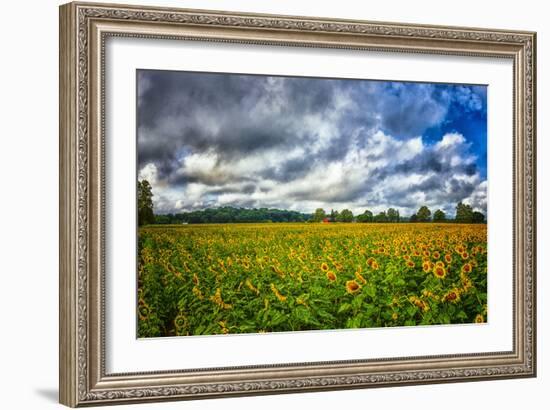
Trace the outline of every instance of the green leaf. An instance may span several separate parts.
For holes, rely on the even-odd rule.
[[[366,294],[371,297],[374,298],[376,297],[376,288],[373,286],[369,284],[364,287],[365,291]]]
[[[270,323],[272,327],[273,326],[276,326],[286,321],[287,318],[286,315],[282,314],[282,313],[277,311],[273,311]]]
[[[350,310],[352,306],[351,305],[350,303],[342,303],[339,308],[337,313],[339,314],[344,313]]]
[[[459,311],[456,315],[457,318],[462,319],[467,319],[468,316],[467,315],[464,311],[460,310],[462,311]]]
[[[360,328],[362,317],[362,315],[360,314],[352,318],[349,318],[346,324],[346,328]]]
[[[358,310],[361,306],[363,302],[363,298],[359,295],[359,296],[354,297],[351,303],[351,306],[356,310]]]

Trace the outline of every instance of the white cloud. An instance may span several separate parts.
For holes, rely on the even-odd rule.
[[[186,211],[199,208],[221,206],[272,207],[311,212],[319,206],[328,210],[349,208],[355,213],[361,213],[367,208],[376,213],[393,206],[404,215],[409,215],[424,204],[435,210],[440,208],[453,215],[455,203],[462,200],[473,205],[477,210],[486,211],[486,181],[482,181],[478,172],[468,173],[462,168],[472,162],[472,156],[464,154],[468,148],[464,138],[461,134],[446,134],[435,144],[426,146],[420,136],[403,141],[380,132],[369,135],[363,133],[348,150],[345,156],[328,162],[315,161],[298,177],[285,181],[279,181],[274,177],[270,178],[267,171],[283,167],[287,161],[298,160],[307,163],[307,149],[296,148],[287,153],[274,149],[262,152],[257,155],[222,161],[211,151],[188,155],[176,175],[197,179],[178,188],[157,180],[157,173],[154,164],[147,164],[140,172],[140,177],[155,180],[155,208],[162,212]],[[428,157],[447,161],[445,170],[438,172],[422,162]]]
[[[149,181],[152,185],[156,185],[158,181],[157,176],[158,178],[158,174],[156,166],[154,163],[147,163],[139,172],[138,178],[141,179],[139,180],[145,179]]]
[[[480,182],[472,193],[468,198],[465,198],[464,203],[471,205],[474,210],[479,212],[486,213],[487,205],[487,180]]]
[[[439,150],[445,150],[450,148],[454,146],[461,145],[465,143],[465,139],[464,136],[458,133],[449,133],[444,135],[442,139],[436,144],[436,148]]]

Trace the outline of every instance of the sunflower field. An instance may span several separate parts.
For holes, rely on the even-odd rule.
[[[148,337],[268,332],[467,323],[484,323],[487,319],[487,229],[485,224],[472,225],[424,223],[378,223],[374,224],[352,223],[325,224],[317,223],[263,223],[258,224],[180,225],[140,227],[138,242],[138,337]]]

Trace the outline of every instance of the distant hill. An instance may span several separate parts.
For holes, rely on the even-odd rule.
[[[224,207],[218,208],[210,208],[198,211],[170,214],[161,214],[155,215],[155,224],[172,224],[191,223],[195,224],[208,223],[225,223],[282,222],[304,222],[311,219],[312,215],[288,210],[262,208],[256,209]]]

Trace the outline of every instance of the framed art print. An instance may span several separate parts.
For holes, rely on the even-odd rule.
[[[91,405],[442,382],[536,376],[535,249],[535,33],[471,28],[443,27],[147,7],[71,3],[60,7],[60,401],[67,406]]]

